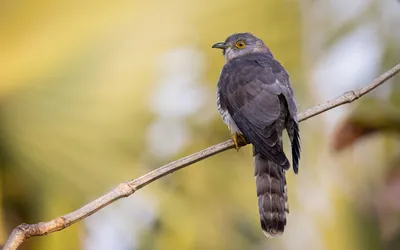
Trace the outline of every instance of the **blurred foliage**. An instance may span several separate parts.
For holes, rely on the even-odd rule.
[[[334,133],[333,138],[333,148],[338,151],[339,151],[351,145],[365,136],[377,132],[392,131],[390,132],[400,133],[400,106],[384,101],[378,99],[364,98],[360,104],[352,112],[339,126]]]
[[[355,211],[360,219],[360,223],[367,221],[372,224],[361,228],[373,229],[368,239],[376,238],[376,235],[380,235],[381,247],[379,245],[371,248],[370,241],[366,244],[371,249],[400,249],[400,226],[398,222],[400,219],[400,203],[396,198],[400,191],[400,152],[396,151],[393,156],[388,151],[386,162],[383,162],[381,168],[384,168],[386,173],[383,174],[383,182],[376,186],[373,192],[376,198],[365,201],[371,206],[367,211],[361,211],[356,207]],[[397,139],[400,137],[400,110],[397,102],[385,101],[375,98],[364,98],[357,106],[338,126],[334,132],[332,142],[335,151],[341,151],[365,140],[373,134],[387,134]],[[393,98],[393,94],[391,100],[399,100],[400,98]]]
[[[175,1],[104,1],[100,2],[34,1],[0,1],[0,149],[0,243],[4,242],[11,230],[19,224],[46,221],[73,210],[110,189],[119,182],[136,177],[163,164],[229,138],[229,133],[216,111],[215,87],[223,62],[221,53],[210,48],[213,43],[223,40],[231,33],[249,31],[262,38],[290,73],[300,110],[319,99],[310,82],[310,76],[321,52],[364,23],[380,16],[379,3],[375,1],[358,16],[340,25],[332,25],[329,6],[315,8],[322,2],[289,0],[275,1]],[[339,158],[331,154],[322,116],[301,124],[303,147],[301,167],[298,177],[288,171],[289,200],[291,212],[285,234],[277,240],[266,239],[260,229],[250,146],[217,155],[160,180],[140,191],[140,195],[155,199],[155,217],[149,226],[131,233],[133,238],[139,238],[136,249],[338,249],[378,249],[384,240],[377,234],[382,232],[376,213],[362,211],[362,203],[372,200],[368,192],[385,179],[382,168],[389,153],[396,155],[395,144],[390,138],[370,144],[363,152],[374,152],[372,160],[356,161],[346,152]],[[205,89],[202,97],[199,92],[192,101],[201,103],[200,108],[179,118],[167,113],[165,117],[182,125],[182,130],[187,130],[186,143],[172,155],[161,155],[149,145],[151,127],[162,118],[154,109],[154,95],[164,78],[161,60],[171,52],[182,48],[199,52],[205,59],[193,57],[193,67],[202,74],[197,78],[189,79]],[[32,239],[22,245],[21,249],[81,249],[88,237],[95,235],[86,222],[81,222],[65,230],[43,237]],[[399,59],[399,43],[388,32],[382,35],[383,56],[378,73]],[[396,108],[381,107],[385,112],[373,112],[381,116],[365,122],[371,126],[387,112],[397,114]],[[106,234],[117,220],[105,220],[104,232],[98,240],[113,236]],[[126,225],[142,225],[123,214],[118,214]],[[167,131],[159,137],[160,146],[165,140],[173,132]],[[306,22],[314,15],[322,19],[316,22]],[[125,204],[118,202],[110,207],[117,214],[116,206]],[[334,34],[324,39],[317,38],[326,33]],[[397,96],[391,96],[392,104],[400,100]],[[177,144],[177,139],[166,142],[172,145]],[[385,152],[378,151],[384,144]],[[139,197],[138,204],[146,203]],[[123,249],[115,244],[114,249]],[[365,167],[360,173],[357,168]]]

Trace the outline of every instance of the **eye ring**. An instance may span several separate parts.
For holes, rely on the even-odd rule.
[[[240,40],[241,41],[236,42],[235,47],[239,49],[242,49],[246,47],[246,45],[244,41]]]

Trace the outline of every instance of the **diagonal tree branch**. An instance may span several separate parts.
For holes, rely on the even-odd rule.
[[[158,168],[136,179],[127,181],[120,184],[112,190],[104,195],[82,207],[72,212],[47,222],[42,222],[35,224],[21,224],[14,229],[3,248],[3,250],[15,250],[26,240],[34,236],[41,236],[58,231],[62,230],[77,222],[82,220],[108,205],[121,198],[130,196],[136,191],[164,176],[179,170],[197,162],[227,150],[235,147],[232,139],[218,144]],[[351,103],[379,86],[395,75],[400,72],[400,64],[398,64],[377,78],[368,85],[356,90],[347,92],[336,98],[316,106],[297,115],[300,122],[320,114],[326,111],[347,103]]]

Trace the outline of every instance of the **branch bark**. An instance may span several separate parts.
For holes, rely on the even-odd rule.
[[[234,148],[234,144],[232,140],[228,140],[173,162],[158,168],[138,178],[121,183],[111,191],[82,207],[70,213],[61,216],[47,222],[40,222],[36,224],[21,224],[14,229],[3,248],[3,250],[15,250],[26,240],[34,236],[41,236],[58,231],[62,230],[91,215],[106,206],[121,198],[130,196],[138,190],[162,177],[186,167],[197,162],[227,150]],[[301,122],[329,110],[341,105],[352,102],[363,96],[382,84],[395,75],[400,72],[400,63],[395,66],[374,80],[369,85],[353,91],[349,91],[334,99],[323,103],[298,114],[298,120]]]

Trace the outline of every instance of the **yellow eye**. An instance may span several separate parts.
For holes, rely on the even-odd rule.
[[[245,48],[246,44],[242,41],[238,41],[235,45],[235,47],[239,48],[237,49],[241,49]]]

